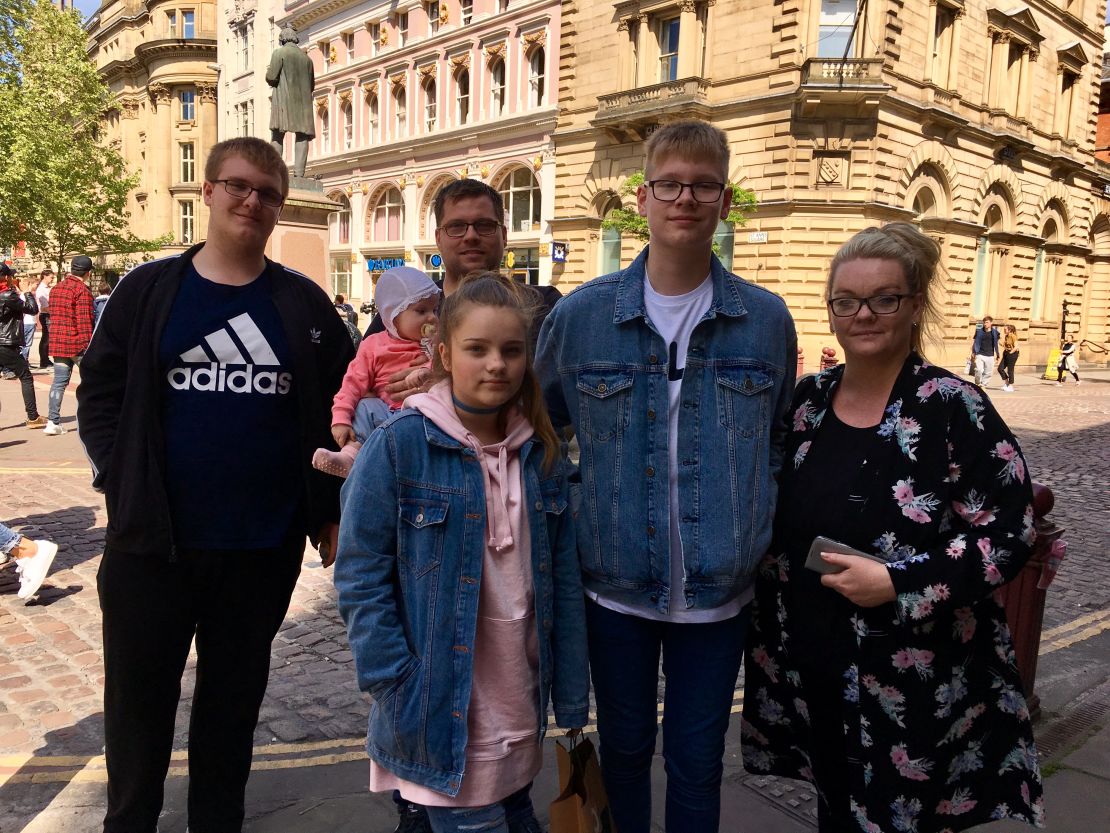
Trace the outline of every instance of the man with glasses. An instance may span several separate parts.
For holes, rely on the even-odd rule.
[[[663,752],[667,771],[666,830],[671,833],[718,831],[723,752],[746,635],[756,567],[768,548],[796,359],[796,334],[782,299],[727,272],[712,252],[713,234],[730,209],[732,192],[727,182],[729,151],[725,134],[703,121],[681,121],[659,128],[646,143],[645,183],[637,190],[637,206],[649,225],[650,244],[629,268],[591,281],[566,297],[551,313],[540,334],[537,369],[554,426],[573,426],[580,448],[580,500],[576,520],[587,602],[587,625],[602,767],[616,828],[625,833],[651,831],[651,766],[658,725],[657,698],[660,655],[666,682],[663,710]]]
[[[308,278],[264,257],[264,250],[288,192],[288,171],[276,149],[258,138],[239,138],[217,144],[209,151],[202,194],[210,213],[207,240],[178,255],[141,265],[120,281],[104,311],[84,360],[78,393],[79,434],[93,467],[94,486],[105,492],[109,523],[98,583],[103,622],[105,742],[108,783],[105,833],[153,833],[156,829],[173,741],[181,678],[195,635],[197,659],[189,737],[188,828],[195,833],[226,833],[241,830],[255,725],[267,682],[271,642],[285,615],[301,565],[306,534],[318,548],[324,567],[332,564],[339,515],[338,480],[310,467],[315,447],[332,446],[330,407],[354,348],[326,293]]]

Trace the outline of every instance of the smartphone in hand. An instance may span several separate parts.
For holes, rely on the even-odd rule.
[[[830,564],[820,557],[822,552],[829,552],[865,558],[880,563],[887,564],[886,559],[864,552],[842,543],[823,536],[817,536],[810,547],[805,564],[806,568],[821,574],[825,574],[841,572],[844,568],[836,565]]]

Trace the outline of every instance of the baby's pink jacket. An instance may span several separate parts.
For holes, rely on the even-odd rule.
[[[354,413],[360,400],[366,397],[375,396],[381,399],[394,411],[402,405],[385,394],[384,388],[392,374],[399,370],[410,368],[414,359],[425,355],[420,343],[393,337],[386,330],[366,337],[361,343],[354,358],[349,365],[340,388],[333,400],[332,425],[353,424]]]

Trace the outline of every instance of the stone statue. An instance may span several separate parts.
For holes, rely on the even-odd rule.
[[[280,45],[272,54],[266,77],[267,81],[274,89],[271,101],[271,140],[278,152],[282,153],[284,133],[292,131],[295,135],[294,175],[298,177],[304,177],[309,142],[316,135],[312,110],[312,95],[314,87],[314,71],[311,59],[297,46],[299,39],[295,31],[287,25],[280,32]]]

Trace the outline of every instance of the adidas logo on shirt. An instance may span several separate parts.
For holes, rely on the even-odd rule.
[[[256,393],[266,395],[284,395],[289,393],[293,374],[276,370],[256,370],[256,365],[280,368],[281,364],[273,350],[249,314],[244,313],[229,320],[226,327],[209,334],[202,343],[180,355],[181,361],[190,366],[176,366],[167,373],[167,380],[173,389],[236,393]]]

